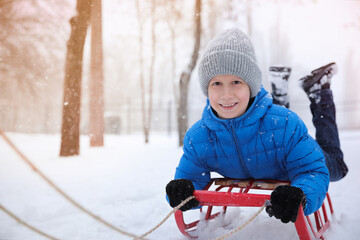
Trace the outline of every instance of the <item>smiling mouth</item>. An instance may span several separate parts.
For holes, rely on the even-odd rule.
[[[218,104],[221,106],[225,108],[230,108],[236,105],[238,103],[233,103],[231,104]]]

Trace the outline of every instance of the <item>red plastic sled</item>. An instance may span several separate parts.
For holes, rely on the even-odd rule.
[[[254,191],[257,193],[249,193],[250,190],[274,190],[278,185],[288,185],[290,182],[271,180],[245,180],[218,178],[213,180],[206,186],[204,190],[197,190],[193,193],[202,206],[208,206],[205,218],[206,221],[214,218],[221,213],[220,212],[212,214],[212,210],[213,206],[222,206],[224,214],[228,206],[247,207],[262,207],[266,200],[270,200],[270,192],[269,191],[265,194],[258,194],[262,191]],[[309,216],[305,216],[302,208],[300,205],[297,221],[294,223],[300,240],[308,240],[312,239],[310,231],[311,230],[313,236],[317,239],[324,239],[324,232],[329,228],[330,224],[329,214],[333,217],[334,212],[329,194],[326,195],[327,203],[324,201],[321,208],[317,211]],[[175,220],[180,231],[186,236],[192,238],[197,238],[190,233],[197,229],[196,228],[199,220],[189,223],[185,223],[183,213],[183,212],[179,210],[175,212]],[[217,185],[216,189],[209,191],[210,187]]]

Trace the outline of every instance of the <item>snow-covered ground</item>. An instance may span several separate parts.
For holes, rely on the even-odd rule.
[[[175,168],[182,153],[181,148],[177,147],[177,135],[151,134],[150,144],[144,144],[142,134],[117,136],[106,135],[104,148],[90,148],[88,136],[81,137],[81,155],[77,157],[59,158],[60,135],[38,135],[7,133],[9,137],[28,158],[47,176],[63,190],[82,205],[123,230],[139,235],[149,230],[171,211],[165,199],[165,185],[173,176]],[[59,239],[97,239],[130,239],[98,223],[74,207],[55,191],[32,170],[1,138],[0,141],[0,203],[33,226]],[[360,131],[341,131],[340,136],[346,162],[351,170],[346,178],[330,185],[330,191],[337,218],[326,235],[328,240],[343,239],[357,239],[360,234],[360,211],[358,205],[360,201],[360,163],[359,159]],[[293,224],[285,224],[267,215],[264,210],[253,222],[232,239],[276,239],[280,240],[297,239],[297,235]],[[256,210],[233,208],[224,219],[217,219],[207,226],[203,225],[200,232],[200,239],[212,239],[244,223]],[[21,225],[4,213],[0,211],[0,239],[26,240],[45,239]],[[177,229],[173,216],[167,222],[149,236],[149,239],[186,239]],[[228,223],[226,229],[222,227],[224,222]],[[189,215],[199,214],[193,210]]]

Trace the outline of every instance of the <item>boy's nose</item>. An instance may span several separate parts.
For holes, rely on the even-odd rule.
[[[225,87],[223,91],[223,97],[226,98],[232,98],[234,94],[233,91],[234,90],[230,87]]]

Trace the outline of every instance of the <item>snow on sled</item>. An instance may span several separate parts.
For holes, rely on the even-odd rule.
[[[271,191],[280,185],[289,185],[289,182],[285,181],[269,180],[247,180],[220,178],[215,178],[202,190],[195,190],[194,195],[202,207],[199,211],[203,211],[203,207],[207,207],[205,218],[206,221],[213,219],[220,214],[220,212],[212,213],[214,207],[218,206],[222,207],[222,212],[225,213],[228,207],[262,207],[266,201],[270,200]],[[329,215],[334,219],[334,212],[329,194],[327,193],[321,208],[314,213],[305,217],[302,206],[300,206],[298,216],[295,223],[296,230],[300,240],[309,240],[314,237],[317,239],[324,239],[324,234],[330,225]],[[182,234],[191,238],[197,238],[194,233],[200,220],[188,223],[185,223],[184,218],[184,214],[181,210],[175,211],[175,219],[178,227]],[[210,190],[210,188],[214,188],[214,190]]]

